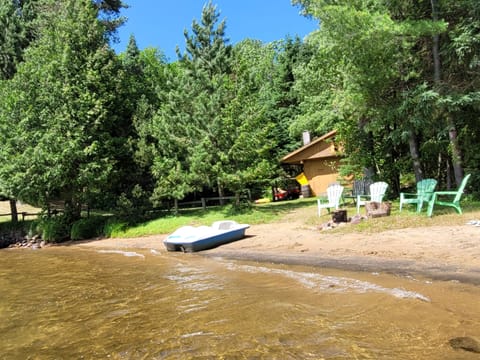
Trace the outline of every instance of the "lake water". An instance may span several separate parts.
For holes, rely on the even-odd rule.
[[[144,250],[123,252],[71,247],[60,247],[38,250],[0,250],[0,359],[477,359],[480,355],[451,349],[447,340],[459,336],[480,337],[480,288],[454,282],[431,282],[425,279],[366,273],[351,273],[311,267],[287,266],[203,257],[197,254],[169,253]]]

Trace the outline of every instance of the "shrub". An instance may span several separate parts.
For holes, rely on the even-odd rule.
[[[41,224],[41,220],[31,220],[33,221],[29,221],[27,226],[26,228],[26,232],[28,237],[31,238],[38,235],[39,236],[41,236],[42,232]]]
[[[106,221],[106,218],[102,216],[93,216],[81,219],[73,223],[70,233],[70,238],[73,240],[78,240],[89,239],[100,236],[104,234],[104,225]]]
[[[10,222],[12,221],[4,222],[0,222],[0,234],[9,233],[13,231],[23,231],[25,232],[28,227],[32,223],[32,219],[27,221],[19,221],[15,223]]]
[[[128,223],[124,221],[122,221],[116,218],[109,218],[105,223],[104,227],[103,228],[103,234],[108,237],[110,237],[113,235],[124,232],[128,227]]]
[[[69,238],[70,231],[70,227],[64,216],[56,216],[54,217],[46,218],[42,219],[38,226],[41,230],[41,236],[44,241],[49,242],[60,242],[65,240]]]
[[[9,245],[19,241],[23,240],[24,235],[26,234],[26,230],[31,221],[27,222],[22,221],[14,223],[10,222],[0,222],[0,248],[8,247]]]
[[[152,208],[152,206],[149,200],[149,193],[145,191],[137,184],[133,188],[129,193],[123,193],[118,197],[116,205],[116,213],[120,218],[128,220],[131,223],[135,223],[139,221],[144,219],[146,212]]]

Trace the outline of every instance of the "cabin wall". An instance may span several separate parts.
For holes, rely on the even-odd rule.
[[[304,161],[304,173],[309,183],[313,196],[317,196],[325,193],[327,188],[329,184],[339,181],[339,175],[338,171],[340,163],[338,157],[331,157],[329,158],[317,159]]]
[[[308,160],[313,160],[327,157],[336,156],[336,149],[334,143],[330,141],[324,141],[309,145],[301,151],[295,154],[289,156],[287,163],[299,163]]]

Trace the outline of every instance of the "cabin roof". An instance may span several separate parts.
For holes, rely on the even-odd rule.
[[[309,143],[288,154],[281,159],[281,163],[294,164],[299,164],[306,160],[311,160],[332,157],[337,156],[334,149],[328,144],[325,140],[332,138],[336,135],[337,131],[334,130],[327,133],[320,137],[313,140]]]

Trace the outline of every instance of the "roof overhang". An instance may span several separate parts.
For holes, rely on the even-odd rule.
[[[334,146],[325,140],[333,139],[337,132],[338,131],[334,130],[314,140],[309,143],[304,145],[298,149],[288,154],[281,159],[281,163],[292,164],[302,164],[304,161],[335,157],[339,155],[334,151]]]

